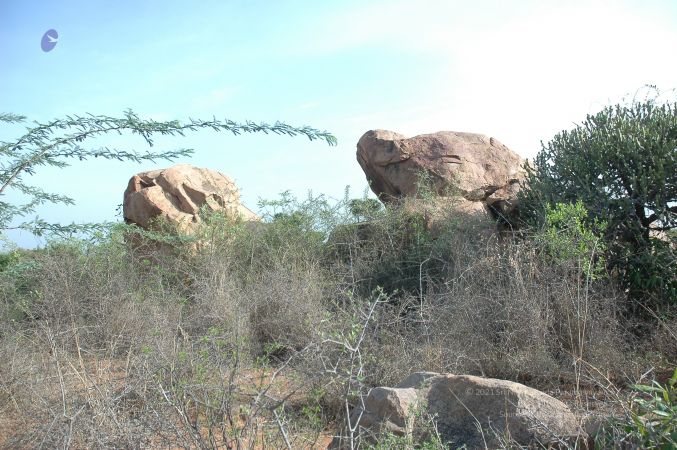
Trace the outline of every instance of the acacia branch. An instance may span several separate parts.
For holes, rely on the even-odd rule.
[[[0,154],[12,159],[4,163],[0,160],[0,197],[4,194],[8,187],[21,187],[21,191],[33,197],[32,206],[55,198],[23,185],[20,181],[22,174],[33,174],[33,167],[39,165],[48,165],[63,167],[69,165],[63,160],[76,158],[84,160],[90,157],[134,161],[162,159],[171,160],[177,157],[191,155],[193,149],[182,149],[160,152],[148,151],[144,154],[105,147],[94,150],[84,149],[77,144],[87,139],[107,134],[128,132],[140,135],[150,147],[153,147],[153,138],[155,134],[174,136],[184,136],[186,131],[197,131],[201,129],[211,129],[215,131],[229,131],[236,135],[243,133],[268,133],[291,136],[304,135],[310,140],[323,140],[332,147],[338,142],[332,134],[306,126],[296,127],[280,122],[272,124],[249,122],[239,123],[226,119],[197,120],[190,118],[184,123],[175,120],[162,122],[140,119],[132,110],[125,110],[123,117],[96,116],[90,114],[86,116],[68,116],[45,123],[38,123],[14,142],[2,142]],[[25,208],[5,207],[0,209],[0,229],[4,228],[13,217],[21,216],[30,211]],[[0,113],[0,122],[17,123],[24,121],[24,116]],[[59,130],[75,130],[68,134]]]

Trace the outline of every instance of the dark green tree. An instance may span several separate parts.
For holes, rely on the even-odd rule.
[[[677,265],[672,231],[677,225],[677,103],[666,103],[651,99],[606,107],[597,114],[587,116],[585,121],[571,130],[562,131],[542,147],[535,160],[527,169],[528,175],[521,197],[521,217],[528,225],[540,227],[544,222],[548,208],[560,203],[575,203],[580,200],[587,210],[590,220],[603,220],[606,224],[607,261],[612,272],[618,275],[636,305],[654,306],[675,304],[677,296]]]
[[[321,139],[332,145],[336,145],[336,138],[328,132],[306,127],[295,127],[279,122],[272,124],[248,122],[240,123],[225,119],[174,121],[158,121],[142,119],[131,110],[126,110],[121,118],[101,115],[68,116],[27,127],[25,134],[15,140],[7,142],[0,141],[0,230],[15,228],[25,229],[39,235],[46,232],[56,232],[67,233],[87,230],[97,226],[92,224],[68,225],[48,223],[36,217],[17,224],[14,222],[35,213],[38,206],[48,203],[73,204],[73,199],[65,195],[46,192],[38,186],[29,183],[30,177],[41,166],[67,167],[71,161],[82,161],[91,158],[98,158],[136,162],[174,159],[191,155],[194,150],[183,148],[165,151],[146,150],[141,152],[134,150],[129,151],[105,147],[92,149],[83,147],[83,141],[113,133],[120,134],[129,133],[141,136],[149,147],[153,147],[153,140],[156,135],[182,136],[186,133],[205,129],[230,132],[234,134],[263,132],[292,136],[303,135],[312,140]],[[0,114],[0,124],[25,123],[26,117],[14,114]],[[6,195],[11,189],[19,193],[26,199],[21,205],[5,201]]]

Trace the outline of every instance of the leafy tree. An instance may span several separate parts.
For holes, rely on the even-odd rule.
[[[533,226],[543,226],[549,207],[559,203],[575,203],[580,200],[586,208],[590,220],[600,220],[606,223],[607,262],[620,276],[631,297],[645,305],[674,304],[677,294],[677,268],[673,243],[668,242],[670,233],[677,225],[677,103],[662,103],[652,98],[641,101],[633,100],[630,104],[609,106],[596,114],[587,116],[585,121],[571,130],[559,132],[549,143],[543,145],[533,164],[527,168],[527,181],[521,195],[523,221]]]
[[[0,230],[15,228],[27,230],[39,235],[48,232],[66,233],[89,230],[97,226],[92,224],[78,225],[64,225],[48,223],[38,218],[27,220],[17,225],[11,226],[14,220],[32,215],[40,205],[48,203],[73,204],[73,199],[67,196],[47,192],[37,186],[28,183],[27,177],[34,174],[39,166],[53,166],[61,168],[69,166],[69,161],[97,158],[139,162],[143,161],[170,160],[191,155],[194,150],[183,148],[165,151],[129,151],[106,147],[92,149],[81,146],[85,140],[113,133],[129,133],[141,136],[150,148],[156,135],[182,136],[186,133],[203,129],[231,132],[235,135],[259,132],[293,136],[303,135],[312,140],[321,139],[332,145],[336,145],[336,138],[328,132],[306,127],[295,127],[278,122],[272,125],[252,122],[240,123],[225,119],[198,120],[190,119],[186,122],[175,121],[158,121],[142,119],[131,110],[126,110],[121,118],[101,115],[74,115],[27,127],[25,134],[13,141],[0,143]],[[13,204],[2,199],[10,189],[22,193],[27,200],[22,204]],[[26,117],[14,114],[0,114],[0,123],[13,124],[26,122]]]

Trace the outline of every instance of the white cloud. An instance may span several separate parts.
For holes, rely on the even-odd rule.
[[[503,20],[508,20],[522,11],[533,1],[509,2],[498,0],[485,0],[472,2],[441,0],[384,0],[364,2],[358,6],[350,5],[341,10],[328,12],[325,16],[299,30],[288,38],[295,44],[286,47],[296,54],[324,54],[349,49],[376,46],[388,46],[401,51],[433,53],[440,54],[464,44],[465,38],[472,33],[491,32],[491,27]]]
[[[610,103],[615,103],[645,84],[655,84],[664,89],[677,88],[677,59],[671,57],[677,49],[677,28],[675,18],[645,4],[618,1],[522,2],[515,8],[516,2],[484,2],[469,9],[454,2],[427,1],[372,4],[337,16],[326,26],[331,32],[310,44],[306,51],[334,51],[352,47],[387,46],[403,51],[427,56],[436,67],[418,104],[408,106],[408,115],[374,110],[367,115],[378,118],[401,133],[416,134],[447,129],[480,132],[493,135],[526,156],[533,156],[540,148],[539,143]]]

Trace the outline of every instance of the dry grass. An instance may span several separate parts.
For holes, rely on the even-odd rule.
[[[77,242],[55,244],[24,258],[29,264],[1,272],[0,286],[0,448],[323,448],[333,433],[342,428],[349,410],[375,385],[392,385],[416,370],[475,374],[521,381],[569,402],[581,416],[612,411],[624,393],[617,388],[641,378],[652,364],[674,365],[675,321],[663,321],[655,334],[640,341],[625,330],[622,296],[608,280],[589,280],[575,263],[544,264],[536,248],[525,241],[480,239],[450,226],[432,240],[408,218],[383,216],[375,218],[376,226],[368,230],[347,227],[327,241],[332,229],[313,228],[305,215],[287,215],[265,226],[247,227],[217,218],[205,231],[200,252],[153,252],[149,242],[142,253],[124,243],[122,232],[94,245]],[[373,291],[375,285],[393,288]]]

